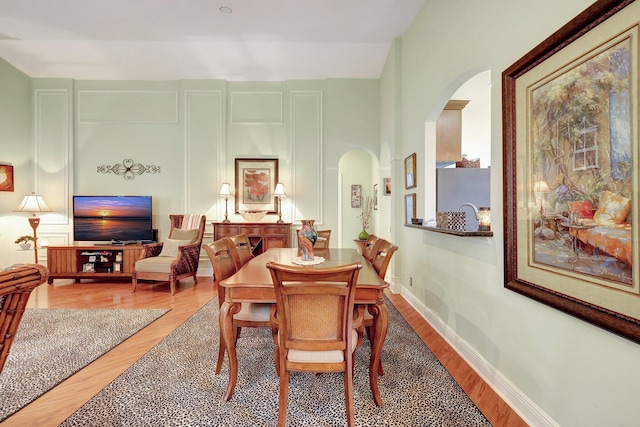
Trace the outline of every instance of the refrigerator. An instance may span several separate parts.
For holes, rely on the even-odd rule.
[[[471,203],[478,208],[483,207],[490,207],[490,168],[439,168],[435,170],[437,174],[436,180],[437,190],[436,207],[436,211],[441,212],[456,212],[460,210],[466,214],[466,231],[476,231],[478,228],[478,222],[472,208],[468,206],[460,207],[466,203]]]

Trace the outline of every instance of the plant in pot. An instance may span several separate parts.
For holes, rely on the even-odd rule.
[[[21,236],[15,240],[15,243],[20,245],[21,248],[27,250],[31,248],[31,244],[34,240],[33,236],[28,235],[25,235]]]

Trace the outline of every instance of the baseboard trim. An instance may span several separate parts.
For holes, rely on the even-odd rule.
[[[559,427],[559,425],[544,412],[519,389],[505,377],[492,365],[462,339],[438,317],[411,293],[400,287],[394,287],[393,292],[398,290],[403,297],[429,324],[472,368],[528,425]]]

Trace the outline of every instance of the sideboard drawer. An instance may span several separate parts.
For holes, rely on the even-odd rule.
[[[282,235],[286,234],[286,228],[281,226],[265,226],[264,229],[264,234],[267,235]]]
[[[223,237],[228,236],[232,236],[236,235],[241,234],[239,231],[239,227],[226,225],[216,225],[216,236],[221,236]]]
[[[239,232],[236,234],[245,234],[249,236],[262,235],[261,227],[257,226],[241,226],[237,228]]]

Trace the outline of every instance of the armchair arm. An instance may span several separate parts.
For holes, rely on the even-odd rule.
[[[155,243],[145,244],[143,246],[143,251],[140,256],[139,260],[147,258],[152,257],[158,256],[161,253],[163,245],[163,242],[157,242],[159,243]]]
[[[199,261],[201,244],[199,241],[191,244],[178,247],[178,256],[173,264],[174,271],[178,275],[197,271]]]

